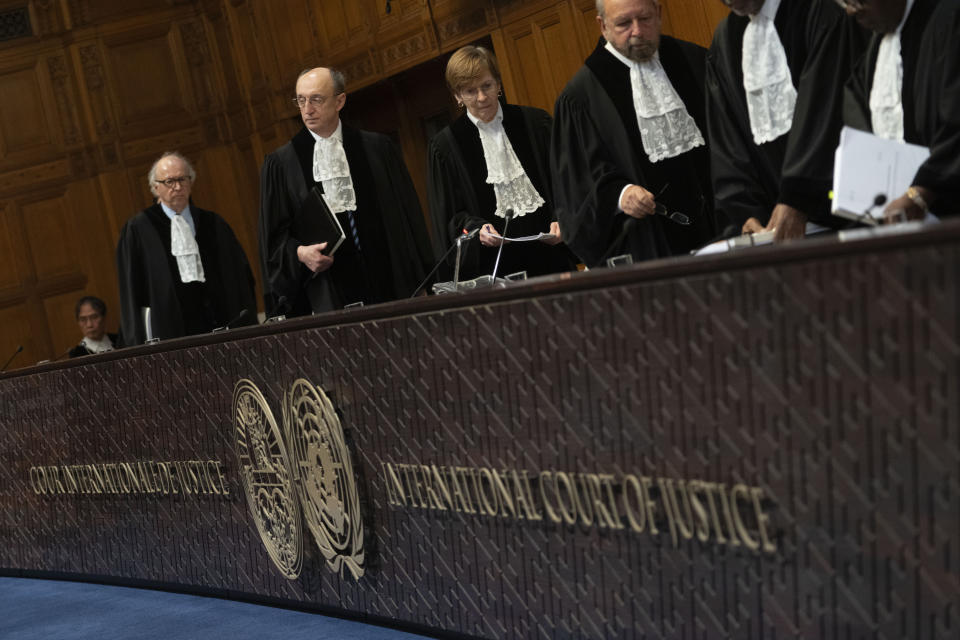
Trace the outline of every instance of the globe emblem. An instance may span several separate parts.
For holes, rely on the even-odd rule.
[[[235,387],[232,404],[236,434],[236,452],[239,463],[239,471],[250,510],[261,538],[270,558],[283,575],[289,579],[297,579],[301,570],[303,545],[300,512],[294,491],[289,458],[280,430],[264,397],[255,384],[248,380],[240,380]]]
[[[331,402],[324,392],[303,379],[297,379],[286,396],[284,406],[284,422],[292,458],[296,489],[304,514],[304,519],[321,553],[332,570],[343,576],[347,569],[356,580],[364,574],[363,526],[358,494],[349,452],[340,421]]]

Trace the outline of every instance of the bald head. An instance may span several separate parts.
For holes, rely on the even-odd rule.
[[[345,103],[346,99],[343,74],[330,68],[319,67],[301,72],[296,84],[296,97],[304,124],[309,130],[322,137],[328,137],[335,132],[339,123],[339,114]]]
[[[596,9],[598,16],[602,18],[606,16],[607,10],[606,6],[609,0],[596,0]],[[651,3],[657,7],[659,7],[659,0],[650,0]]]
[[[661,23],[661,8],[658,0],[598,0],[598,21],[603,37],[621,54],[627,58],[636,62],[643,62],[652,58],[659,48]]]

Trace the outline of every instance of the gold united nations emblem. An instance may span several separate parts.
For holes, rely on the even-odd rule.
[[[301,524],[301,508],[306,526],[330,568],[343,576],[345,568],[357,580],[364,574],[363,525],[357,488],[350,456],[341,424],[331,402],[323,390],[302,379],[296,380],[283,398],[283,435],[263,395],[253,382],[245,379],[236,383],[233,404],[237,436],[236,445],[241,475],[252,515],[269,556],[283,575],[290,579],[298,578],[302,565],[303,534]]]

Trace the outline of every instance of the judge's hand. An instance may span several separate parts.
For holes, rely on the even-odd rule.
[[[317,273],[326,271],[331,267],[334,261],[333,257],[321,253],[327,246],[327,242],[307,246],[302,245],[297,248],[297,257],[310,271]]]
[[[777,204],[764,231],[775,231],[774,242],[778,243],[805,237],[806,230],[807,216],[803,211],[784,204]]]
[[[557,245],[563,241],[562,236],[558,222],[555,221],[550,224],[549,232],[550,236],[542,238],[540,241],[551,246]]]
[[[482,225],[479,236],[482,245],[489,247],[497,247],[503,242],[492,225],[490,223]]]
[[[764,231],[764,227],[757,218],[751,217],[744,224],[742,228],[742,233],[747,234],[758,233]]]
[[[883,224],[893,224],[913,220],[922,220],[925,216],[925,212],[915,201],[904,195],[890,202],[884,211],[884,215]]]
[[[652,193],[637,185],[629,185],[623,193],[620,200],[620,208],[629,216],[640,219],[655,214],[655,199]]]

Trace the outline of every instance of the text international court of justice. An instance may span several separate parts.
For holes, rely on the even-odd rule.
[[[0,575],[13,592],[35,582],[197,595],[305,614],[309,629],[345,618],[372,637],[403,632],[438,638],[960,639],[960,221],[960,0],[80,0],[0,0]],[[38,616],[0,637],[147,637],[126,633],[49,635]]]

